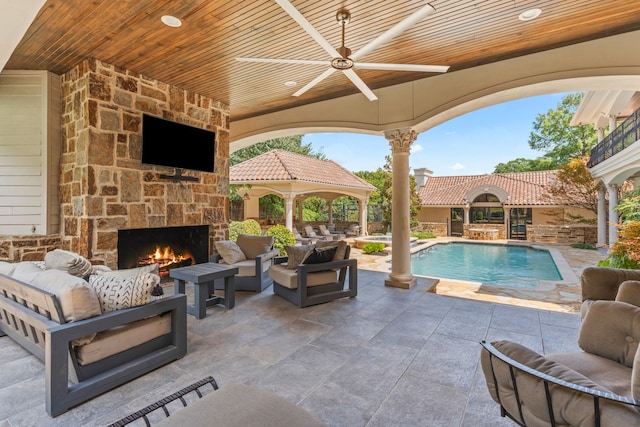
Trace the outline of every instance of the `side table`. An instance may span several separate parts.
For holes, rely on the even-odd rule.
[[[187,312],[199,319],[206,317],[206,308],[213,305],[223,304],[225,308],[230,309],[234,307],[235,303],[235,288],[234,277],[239,271],[237,267],[233,267],[223,264],[209,262],[185,267],[176,268],[169,271],[169,276],[174,279],[174,290],[176,294],[180,293],[185,294],[185,285],[186,281],[194,282],[194,305],[187,304]],[[218,279],[224,279],[224,297],[212,295],[214,291],[214,282]]]

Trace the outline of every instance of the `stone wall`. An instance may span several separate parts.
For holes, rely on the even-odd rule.
[[[63,141],[60,188],[62,216],[62,244],[64,248],[81,254],[94,262],[117,267],[117,230],[124,229],[208,224],[210,228],[210,242],[227,236],[229,136],[229,107],[219,102],[97,60],[86,60],[62,76],[63,112],[62,123]],[[161,174],[175,174],[175,169],[141,164],[142,119],[144,113],[214,131],[216,135],[215,173],[185,171],[184,175],[199,177],[199,182],[174,181],[160,178]]]
[[[62,246],[62,235],[25,235],[3,236],[0,245],[0,261],[14,262],[25,261],[39,261],[43,260],[47,252]]]
[[[412,231],[425,232],[429,232],[438,237],[447,237],[448,233],[448,228],[447,223],[429,222],[420,222],[417,226],[412,229]]]
[[[575,225],[569,226],[537,225],[527,225],[527,240],[532,242],[547,243],[574,244],[573,243],[595,244],[597,240],[597,227],[593,226],[579,226]]]

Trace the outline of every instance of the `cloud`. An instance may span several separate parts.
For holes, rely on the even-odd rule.
[[[413,144],[411,147],[411,153],[416,153],[422,151],[424,149],[422,145],[417,144]]]
[[[462,164],[458,162],[448,168],[451,169],[455,171],[460,170],[465,168],[466,167]]]

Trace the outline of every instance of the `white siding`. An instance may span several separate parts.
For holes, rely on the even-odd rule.
[[[60,141],[60,97],[58,77],[45,71],[5,71],[0,74],[0,234],[50,234],[59,232],[58,184]]]

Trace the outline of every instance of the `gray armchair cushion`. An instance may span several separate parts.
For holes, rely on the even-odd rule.
[[[258,256],[271,250],[274,243],[274,236],[261,236],[253,235],[239,234],[236,242],[246,257],[246,259],[254,259]]]
[[[607,358],[628,367],[632,367],[640,339],[640,308],[627,303],[601,300],[593,302],[581,325],[578,338],[578,345],[586,352]]]
[[[640,307],[640,281],[636,280],[629,280],[622,282],[616,295],[615,301],[624,302]]]

